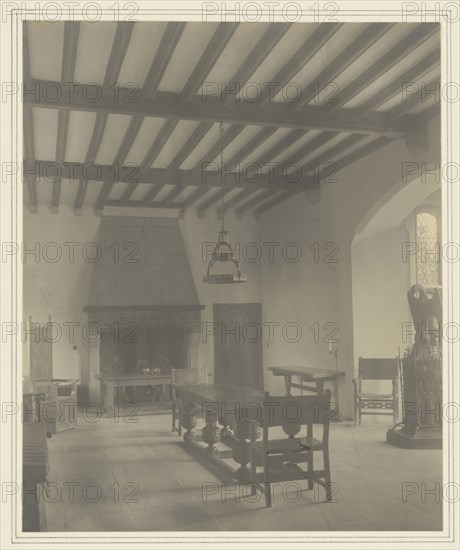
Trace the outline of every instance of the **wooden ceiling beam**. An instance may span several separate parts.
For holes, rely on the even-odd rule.
[[[155,94],[179,42],[186,27],[186,22],[168,22],[163,34],[146,78],[143,85],[142,90],[142,94],[153,98]]]
[[[300,110],[311,101],[315,99],[317,93],[328,86],[354,62],[395,25],[393,23],[371,24],[368,27],[327,66],[315,79],[315,81],[310,83],[303,89],[301,99],[296,105],[296,110]]]
[[[339,93],[338,102],[330,106],[330,111],[336,111],[341,108],[349,101],[355,97],[381,76],[406,57],[418,47],[437,32],[439,32],[439,25],[434,23],[425,23],[420,25],[411,33],[406,36],[401,40],[368,69],[363,72],[360,76]]]
[[[394,80],[373,96],[363,104],[357,108],[358,112],[363,115],[366,115],[375,110],[388,101],[400,94],[402,94],[402,88],[404,83],[408,83],[415,82],[423,77],[427,73],[440,64],[440,50],[438,47],[437,49],[412,68],[405,72],[403,76]]]
[[[134,23],[118,23],[117,26],[102,86],[103,90],[106,90],[116,82],[128,48],[134,26]],[[90,163],[95,161],[101,144],[109,112],[97,112],[96,119],[90,144],[85,159],[85,163]],[[87,186],[87,180],[80,180],[74,207],[75,214],[80,215]]]
[[[364,157],[378,150],[392,142],[394,140],[384,137],[380,137],[356,150],[338,161],[339,169],[343,169]],[[256,220],[258,220],[261,214],[278,205],[302,191],[294,189],[295,190],[288,190],[269,201],[264,203],[259,207],[255,209],[253,213]],[[318,177],[310,177],[307,181],[311,189],[320,184],[326,178],[330,176],[328,170],[325,170],[319,173]],[[308,194],[309,190],[306,191]]]
[[[261,130],[254,136],[233,155],[225,164],[228,169],[232,169],[237,166],[255,150],[277,131],[277,128],[268,127]]]
[[[155,197],[160,192],[164,185],[163,183],[155,183],[155,184],[151,186],[150,190],[147,192],[141,202],[145,204],[144,205],[151,203]],[[124,200],[122,197],[122,201]]]
[[[184,191],[184,187],[180,185],[176,185],[172,191],[163,199],[162,203],[163,203],[165,207],[173,206],[175,205],[174,200]]]
[[[210,208],[212,205],[222,200],[229,192],[233,190],[233,188],[223,188],[208,199],[199,205],[197,209],[197,214],[198,218],[202,219],[206,210]]]
[[[390,114],[393,119],[397,119],[403,115],[409,112],[413,109],[423,104],[422,93],[420,92],[413,95],[406,101],[401,103],[397,106],[390,110]],[[438,90],[439,97],[439,101],[436,102],[439,110],[440,110],[441,89],[440,88],[440,77],[434,79],[427,83],[424,83],[427,91],[433,90]],[[430,104],[433,100],[433,96],[427,93],[428,98],[431,99]],[[426,100],[425,103],[429,103]]]
[[[244,189],[238,193],[233,197],[227,201],[225,201],[223,207],[221,206],[217,209],[218,217],[221,217],[225,213],[243,200],[247,198],[252,195],[255,191],[252,189]]]
[[[270,81],[270,85],[265,87],[263,91],[260,100],[254,105],[260,107],[265,107],[267,103],[272,102],[274,98],[299,71],[313,58],[330,39],[342,26],[342,23],[328,23],[330,24],[321,25],[315,30],[297,51],[283,66]]]
[[[265,59],[291,26],[289,23],[277,23],[270,26],[244,61],[235,72],[229,80],[221,96],[221,100],[225,103],[229,104],[233,102],[239,90],[247,81]],[[201,122],[195,130],[182,148],[171,162],[167,169],[177,169],[185,160],[195,148],[214,124],[213,122]]]
[[[293,24],[289,23],[273,23],[268,28],[245,60],[239,67],[226,84],[222,94],[222,102],[228,104],[233,103],[241,88],[249,79],[252,75],[271,53],[277,44]]]
[[[62,83],[40,81],[32,81],[31,85],[43,90],[48,85],[61,86],[62,95],[55,100],[42,96],[38,98],[35,94],[27,94],[26,102],[45,108],[58,108],[100,113],[151,116],[165,119],[174,124],[179,120],[186,120],[229,123],[233,125],[254,125],[278,128],[282,127],[307,130],[312,129],[327,131],[339,131],[380,135],[392,137],[402,137],[419,131],[419,119],[415,116],[402,124],[397,121],[392,121],[388,114],[379,112],[361,116],[356,109],[342,109],[332,112],[326,107],[305,106],[301,112],[297,112],[289,104],[275,103],[264,109],[255,109],[251,102],[241,101],[233,105],[224,105],[214,98],[209,99],[205,102],[199,97],[186,102],[182,101],[179,94],[168,92],[158,92],[154,100],[144,97],[135,102],[130,103],[118,101],[108,95],[95,104],[89,103],[66,90]],[[154,143],[151,148],[152,153],[144,161],[145,166],[150,166],[156,158],[157,145]]]
[[[315,151],[340,134],[336,132],[324,132],[309,142],[302,146],[287,158],[282,161],[279,166],[275,169],[275,173],[279,174],[284,170],[287,165],[292,164],[302,165],[302,160],[311,155]],[[364,137],[361,133],[357,135]]]
[[[178,152],[168,165],[167,169],[170,170],[178,169],[184,161],[188,158],[191,153],[212,127],[215,124],[212,122],[200,122],[185,143]]]
[[[198,91],[202,86],[203,82],[213,68],[240,24],[238,23],[220,23],[191,74],[181,93],[183,100],[187,101],[193,98]]]
[[[311,160],[303,163],[298,163],[304,168],[307,164],[319,166],[325,163],[332,164],[340,162],[334,160],[347,150],[356,145],[368,136],[357,134],[359,135],[352,135],[346,138],[331,148],[325,151],[317,157],[315,157]],[[313,176],[312,178],[308,178],[303,180],[306,184],[311,186],[314,183],[319,186],[319,181]]]
[[[73,82],[74,78],[78,41],[80,22],[65,21],[64,30],[64,47],[61,72],[61,78],[63,82]],[[64,164],[67,141],[69,122],[69,111],[60,110],[58,117],[58,124],[56,150],[56,161],[58,165]],[[51,209],[52,213],[58,213],[61,188],[61,179],[57,178],[53,185]]]
[[[188,208],[189,208],[204,196],[211,188],[208,186],[203,184],[198,187],[192,192],[190,196],[181,203],[181,214],[183,215]]]
[[[202,174],[204,166],[211,162],[219,155],[221,148],[220,140],[216,140],[215,144],[211,148],[200,160],[192,169],[192,172],[196,174]],[[225,132],[223,136],[223,143],[224,149],[244,130],[245,126],[243,125],[231,125]]]
[[[267,151],[256,160],[255,164],[262,166],[270,162],[275,158],[305,135],[309,131],[297,130],[293,130],[287,135],[277,143],[276,143]],[[249,177],[255,172],[256,168],[252,168],[254,169],[248,168],[248,175]]]
[[[143,95],[153,98],[162,79],[185,28],[186,23],[182,22],[169,22],[166,27],[144,83],[142,90]],[[122,165],[133,145],[146,115],[137,115],[132,117],[130,124],[127,131],[114,159],[114,165]],[[103,208],[106,201],[114,185],[113,181],[107,180],[104,184],[101,190],[96,203],[96,211],[100,212]],[[124,194],[124,199],[128,199],[132,194],[138,185],[130,184]]]
[[[24,103],[23,108],[23,122],[24,144],[24,155],[25,167],[27,171],[24,178],[27,184],[29,194],[30,206],[31,213],[37,213],[38,209],[36,178],[34,174],[28,172],[35,164],[35,157],[33,133],[33,124],[32,105]],[[28,35],[28,23],[23,24],[23,79],[25,83],[29,83],[31,79],[30,74],[30,57]]]
[[[235,214],[237,219],[241,219],[244,213],[251,208],[256,205],[260,203],[273,197],[275,190],[266,190],[246,202],[241,206],[235,209]]]
[[[94,162],[98,152],[103,136],[108,116],[108,113],[97,113],[91,140],[87,152],[85,159],[85,165]],[[74,211],[76,215],[81,215],[83,202],[87,187],[88,181],[85,179],[80,179],[74,206]]]
[[[270,26],[259,40],[256,45],[244,61],[230,78],[221,93],[221,99],[224,104],[229,104],[233,103],[241,88],[267,57],[291,26],[291,23],[275,23]],[[194,169],[201,168],[207,158],[209,163],[216,157],[219,152],[219,142],[207,152],[207,154],[195,165]],[[242,131],[243,127],[237,126],[231,126],[225,135],[224,140],[224,146],[226,146]],[[196,140],[189,144],[189,151],[193,150],[192,145],[196,146],[200,142]]]
[[[302,183],[287,183],[282,179],[262,174],[258,181],[245,179],[241,174],[233,172],[225,172],[225,178],[221,178],[220,172],[201,175],[188,170],[169,171],[165,169],[151,169],[141,174],[133,170],[132,166],[120,166],[115,171],[113,165],[101,165],[94,163],[74,163],[66,162],[58,166],[54,160],[34,161],[30,169],[36,177],[42,177],[48,181],[54,181],[57,176],[73,182],[85,179],[87,183],[95,181],[102,182],[111,181],[127,184],[134,183],[138,184],[179,186],[183,188],[190,187],[201,187],[209,189],[226,187],[244,189],[278,189],[291,188],[296,185],[303,189]]]
[[[183,103],[192,100],[202,85],[203,81],[212,69],[230,40],[240,23],[220,23],[192,72],[182,91],[179,95]],[[152,165],[160,152],[176,127],[181,117],[165,117],[166,119],[159,133],[146,154],[140,166],[140,171],[144,172]],[[209,127],[213,124],[212,120]],[[200,130],[204,128],[203,124]]]

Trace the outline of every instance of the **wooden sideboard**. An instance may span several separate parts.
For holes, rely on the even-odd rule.
[[[172,384],[172,374],[161,374],[157,375],[137,373],[122,373],[105,376],[96,376],[103,386],[103,405],[105,412],[109,415],[114,414],[116,399],[116,391],[125,393],[125,387],[148,386],[163,386],[163,393],[166,386]]]

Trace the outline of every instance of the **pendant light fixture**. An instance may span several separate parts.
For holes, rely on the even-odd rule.
[[[222,213],[222,223],[220,231],[218,233],[218,240],[216,244],[210,260],[208,264],[207,272],[202,281],[213,284],[222,284],[243,283],[247,281],[246,277],[242,276],[236,253],[231,247],[227,237],[228,232],[225,228],[225,222],[224,195],[222,195],[221,211]],[[212,268],[216,262],[229,262],[233,263],[236,269],[236,273],[232,273],[218,274],[212,273]],[[219,126],[221,150],[220,155],[220,164],[221,182],[223,182],[224,165],[223,156],[223,137],[224,127],[222,121]]]

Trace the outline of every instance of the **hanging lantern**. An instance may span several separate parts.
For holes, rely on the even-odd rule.
[[[242,276],[236,253],[231,247],[227,237],[228,232],[225,228],[225,221],[224,196],[222,196],[222,204],[221,208],[222,214],[222,224],[221,229],[218,233],[218,242],[217,242],[208,265],[207,272],[203,277],[203,281],[208,283],[215,284],[243,283],[247,281],[246,277]],[[216,262],[230,262],[234,264],[236,272],[221,274],[212,273],[212,268]],[[223,181],[222,177],[224,168],[223,155],[223,132],[224,130],[223,123],[220,123],[219,130],[220,128],[221,155],[221,181]]]

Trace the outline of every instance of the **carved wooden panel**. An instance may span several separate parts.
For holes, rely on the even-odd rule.
[[[51,321],[46,324],[34,323],[30,317],[29,319],[29,332],[28,336],[29,340],[30,358],[30,379],[32,382],[39,381],[49,381],[52,377],[52,345],[51,341],[47,336],[47,327]]]

